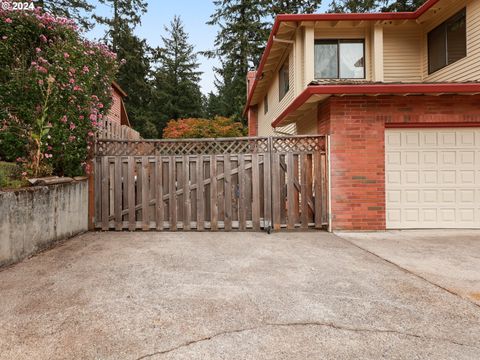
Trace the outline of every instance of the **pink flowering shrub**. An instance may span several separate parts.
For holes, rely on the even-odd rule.
[[[104,117],[111,105],[111,83],[117,71],[116,57],[106,46],[84,40],[79,36],[76,26],[71,20],[55,17],[37,10],[32,12],[0,10],[0,160],[21,162],[30,176],[46,175],[51,174],[73,176],[84,174],[99,121]]]

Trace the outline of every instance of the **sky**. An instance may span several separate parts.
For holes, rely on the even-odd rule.
[[[185,29],[189,36],[190,43],[194,45],[196,51],[202,51],[214,49],[214,42],[218,29],[216,26],[211,26],[206,24],[215,9],[212,0],[149,0],[147,13],[142,16],[142,24],[138,26],[135,31],[136,35],[147,40],[150,46],[155,47],[161,45],[161,36],[165,34],[164,26],[168,24],[175,15],[179,15],[183,21]],[[215,91],[214,80],[215,78],[213,68],[219,64],[217,59],[209,59],[199,55],[200,69],[203,73],[200,85],[201,85],[202,92],[206,94],[211,91]],[[104,29],[98,26],[86,34],[89,39],[97,39],[102,37],[104,33]],[[109,14],[111,10],[103,5],[97,4],[93,1],[97,8],[96,12],[101,15]],[[324,0],[323,8],[331,2],[330,0]]]

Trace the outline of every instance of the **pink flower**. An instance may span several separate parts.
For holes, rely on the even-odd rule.
[[[48,159],[53,157],[53,155],[48,153],[45,153],[44,157],[45,155],[45,159],[46,157]]]
[[[80,115],[79,118],[80,120],[84,120],[84,116],[82,115]]]
[[[105,106],[101,103],[99,103],[98,106],[99,109],[101,109]]]
[[[67,116],[65,115],[59,120],[63,123],[67,123]]]
[[[68,140],[71,142],[75,141],[76,139],[76,137],[74,136],[69,136]]]
[[[53,149],[52,146],[47,146],[47,148],[49,151]]]
[[[95,134],[91,131],[89,131],[88,134],[88,136],[93,137],[94,135]]]
[[[6,40],[9,38],[6,36],[2,36],[2,40]]]
[[[97,115],[95,114],[90,114],[89,119],[92,121],[96,121],[97,119]]]
[[[71,78],[69,80],[70,85],[71,84],[75,83],[75,79]]]
[[[89,71],[90,71],[88,66],[83,66],[83,72],[85,73],[89,73]]]
[[[44,74],[48,73],[48,71],[45,67],[41,66],[39,66],[35,69],[38,69],[36,70],[42,73],[46,73]]]
[[[71,56],[69,54],[65,52],[64,54],[63,54],[65,59],[69,58]]]
[[[39,37],[42,42],[46,43],[47,41],[46,35],[45,37],[42,33],[42,35],[39,36],[41,37]]]
[[[80,91],[83,89],[81,87],[76,85],[77,86],[74,86],[73,90],[76,91]]]
[[[71,122],[69,126],[70,131],[71,130],[73,130],[77,127],[76,126],[75,124]]]
[[[12,23],[12,19],[8,18],[6,18],[5,21],[7,23]]]
[[[36,49],[35,49],[37,53],[41,52],[42,50],[41,49],[37,47]]]
[[[40,79],[39,81],[38,79],[38,84],[41,85],[45,84],[44,83],[44,81]]]
[[[27,176],[27,172],[22,172],[22,176],[25,177]]]

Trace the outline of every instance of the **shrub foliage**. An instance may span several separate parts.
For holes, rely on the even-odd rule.
[[[28,175],[35,176],[54,174],[72,176],[81,175],[85,171],[90,148],[100,119],[105,115],[111,104],[111,83],[117,70],[116,56],[104,46],[83,40],[79,34],[75,25],[71,20],[52,16],[37,9],[31,12],[25,11],[8,11],[0,10],[0,159],[21,162]]]
[[[214,120],[198,118],[193,118],[174,120],[169,121],[163,132],[163,137],[175,139],[182,138],[208,138],[231,137],[240,137],[245,135],[245,130],[242,124],[227,118],[221,117],[216,117]]]

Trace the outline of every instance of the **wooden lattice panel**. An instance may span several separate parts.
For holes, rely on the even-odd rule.
[[[319,151],[325,151],[325,136],[299,136],[295,137],[276,137],[272,138],[272,152],[283,153],[288,153],[292,152],[297,153],[311,153]]]
[[[188,140],[153,140],[133,141],[111,140],[97,140],[96,147],[96,156],[152,156],[185,155],[201,155],[238,154],[265,153],[269,151],[269,143],[268,138],[236,138],[232,139],[210,139]]]

